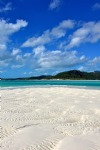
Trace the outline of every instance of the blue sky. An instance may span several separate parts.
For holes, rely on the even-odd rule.
[[[62,71],[66,71],[76,69],[83,71],[91,71],[100,70],[100,1],[98,0],[38,0],[0,0],[0,77],[8,78],[9,77],[20,77],[35,76],[45,74],[55,74]]]

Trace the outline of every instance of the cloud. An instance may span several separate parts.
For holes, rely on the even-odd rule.
[[[6,57],[4,58],[9,57],[7,50],[6,52],[7,46],[8,41],[9,43],[9,37],[13,34],[18,31],[23,27],[26,27],[28,23],[26,21],[22,20],[17,20],[15,24],[11,23],[9,23],[5,20],[0,20],[0,57],[4,57],[2,58]]]
[[[12,68],[21,68],[25,65],[12,65]]]
[[[62,21],[59,25],[55,27],[50,30],[48,30],[44,31],[42,35],[36,37],[34,36],[31,38],[30,38],[22,44],[22,47],[35,47],[41,45],[46,45],[52,42],[54,42],[62,38],[66,38],[66,41],[62,40],[59,44],[59,48],[63,48],[70,49],[74,47],[76,47],[83,43],[95,43],[99,41],[100,39],[100,21],[95,22],[91,21],[93,22],[80,23],[82,24],[79,26],[77,21],[77,25],[76,22],[72,20],[66,20]],[[72,34],[73,35],[66,35],[66,34],[69,29],[73,29],[75,26],[76,24],[78,27],[79,28],[75,30]]]
[[[6,49],[6,45],[4,44],[0,44],[0,51],[1,51]]]
[[[95,65],[99,64],[100,67],[100,57],[96,57],[91,60],[90,59],[88,63],[90,64],[88,65]]]
[[[32,69],[37,72],[41,70],[42,71],[54,71],[67,70],[68,68],[78,66],[86,62],[86,57],[84,55],[80,56],[79,57],[77,51],[66,51],[62,49],[60,50],[47,50],[46,47],[42,46],[35,47],[31,53],[21,53],[23,52],[19,49],[14,49],[10,52],[7,53],[9,54],[3,53],[6,55],[3,55],[1,60],[2,60],[0,65],[2,69],[6,67],[13,68],[11,69],[16,69],[24,67],[27,67]]]
[[[24,72],[23,75],[31,75],[35,72],[29,71],[31,72]]]
[[[22,20],[17,20],[15,24],[14,23],[10,23],[3,19],[1,19],[0,22],[0,51],[6,51],[7,48],[7,44],[9,41],[10,36],[16,32],[18,32],[21,28],[26,27],[28,23],[26,21]]]
[[[82,27],[81,27],[74,32],[70,37],[70,41],[68,45],[67,44],[66,48],[72,48],[76,46],[78,46],[83,43],[88,43],[86,42],[91,43],[95,43],[99,41],[100,39],[100,21],[96,22],[88,22],[83,24]]]
[[[92,8],[94,9],[92,10],[99,10],[100,8],[100,3],[95,3]]]
[[[14,23],[10,23],[5,20],[1,19],[3,20],[0,20],[0,66],[3,67],[8,67],[6,66],[11,65],[11,62],[16,61],[16,62],[20,60],[18,60],[18,55],[20,52],[20,50],[18,49],[13,49],[12,52],[9,51],[7,45],[10,40],[10,36],[16,32],[18,32],[21,28],[26,27],[28,23],[26,21],[22,20],[17,20],[15,24]]]
[[[86,61],[86,57],[82,55],[83,56],[78,56],[77,52],[75,51],[71,51],[57,50],[53,50],[49,51],[45,49],[45,51],[39,51],[39,55],[33,55],[33,58],[31,62],[33,68],[37,70],[56,70],[65,69],[65,70],[70,67],[75,66],[76,66],[85,62]],[[39,48],[40,50],[40,47],[37,47],[37,49]]]
[[[45,47],[41,45],[42,46],[39,46],[33,49],[34,54],[37,55],[38,55],[44,52],[45,51]]]
[[[98,42],[100,39],[100,22],[88,22],[79,24],[72,20],[66,20],[62,21],[59,25],[51,29],[52,30],[49,29],[45,31],[40,35],[36,37],[34,36],[23,43],[21,48],[17,47],[15,47],[9,50],[7,47],[7,43],[9,42],[10,38],[11,35],[18,31],[23,27],[26,27],[28,23],[27,22],[23,20],[19,20],[14,23],[9,23],[5,20],[0,20],[0,52],[0,62],[1,70],[5,70],[5,68],[18,69],[23,67],[22,71],[24,68],[28,68],[28,72],[32,72],[36,75],[39,73],[43,74],[48,71],[48,73],[64,71],[70,69],[76,69],[78,68],[82,70],[86,70],[87,68],[87,71],[92,68],[96,69],[100,67],[100,58],[96,57],[93,59],[88,60],[85,55],[80,55],[75,49],[74,51],[74,47],[86,42],[93,43]],[[31,47],[31,52],[27,52],[23,51],[22,47],[27,47]],[[67,35],[67,33],[69,29],[73,29],[72,31],[72,35],[70,35],[70,31]],[[49,48],[49,44],[53,43],[55,44],[50,47]],[[57,43],[59,47],[58,50],[55,43]],[[66,47],[70,49],[68,51]]]
[[[6,51],[5,50],[1,56],[0,54],[0,61],[1,59],[0,63],[0,67],[3,67],[1,68],[5,67],[9,67],[7,66],[14,68],[19,68],[25,65],[25,59],[21,52],[21,50],[18,51],[17,48],[16,50],[12,50],[12,52]]]
[[[5,42],[9,41],[8,40],[8,37],[14,33],[18,31],[23,27],[26,27],[28,23],[26,21],[22,20],[17,20],[15,24],[14,23],[10,23],[3,19],[1,19],[0,22],[0,43]]]
[[[96,71],[100,71],[100,57],[96,57],[92,59],[90,59],[83,65],[85,66],[81,66],[80,65],[79,70],[84,71],[89,71],[87,72]]]
[[[31,55],[31,53],[26,53],[22,56],[25,58],[29,58]]]
[[[52,10],[53,10],[59,7],[61,3],[61,0],[51,0],[51,3],[49,5],[49,9]]]
[[[6,71],[1,70],[0,69],[0,74],[2,74]]]
[[[51,42],[51,41],[59,39],[65,36],[67,32],[68,29],[72,29],[74,27],[75,23],[73,20],[66,20],[62,21],[57,27],[55,27],[50,30],[43,31],[45,32],[41,35],[37,37],[33,37],[28,39],[27,41],[23,43],[22,47],[34,47],[40,45],[44,45]]]
[[[0,8],[0,13],[7,12],[7,11],[11,11],[12,9],[12,3],[7,3],[4,7]]]
[[[10,53],[14,56],[20,53],[22,51],[19,49],[13,49],[12,53]]]
[[[6,61],[2,60],[0,60],[0,67],[3,68],[8,66],[8,63]]]

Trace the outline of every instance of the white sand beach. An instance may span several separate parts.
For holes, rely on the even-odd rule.
[[[77,88],[59,87],[36,87],[38,88],[32,87],[34,88],[26,88],[6,89],[0,90],[1,96],[1,149],[4,150],[100,150],[100,91],[98,90]]]

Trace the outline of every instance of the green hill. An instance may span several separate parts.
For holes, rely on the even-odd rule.
[[[94,80],[100,80],[100,71],[90,72],[82,72],[78,70],[70,70],[72,71],[63,72],[59,73],[53,77],[55,78],[58,79],[56,78],[61,79],[81,79]]]
[[[3,79],[6,80],[41,80],[45,79],[43,80],[56,79],[61,79],[66,80],[64,79],[79,80],[100,80],[100,71],[88,72],[84,72],[77,70],[69,70],[71,71],[63,72],[59,73],[53,76],[49,75],[47,76],[45,75],[29,77],[24,78],[26,77],[21,78]]]

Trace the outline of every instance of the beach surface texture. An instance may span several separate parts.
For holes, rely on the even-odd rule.
[[[4,150],[100,150],[100,90],[72,88],[64,87],[33,87],[27,88],[5,89],[1,89],[0,94],[1,92],[1,149]]]

